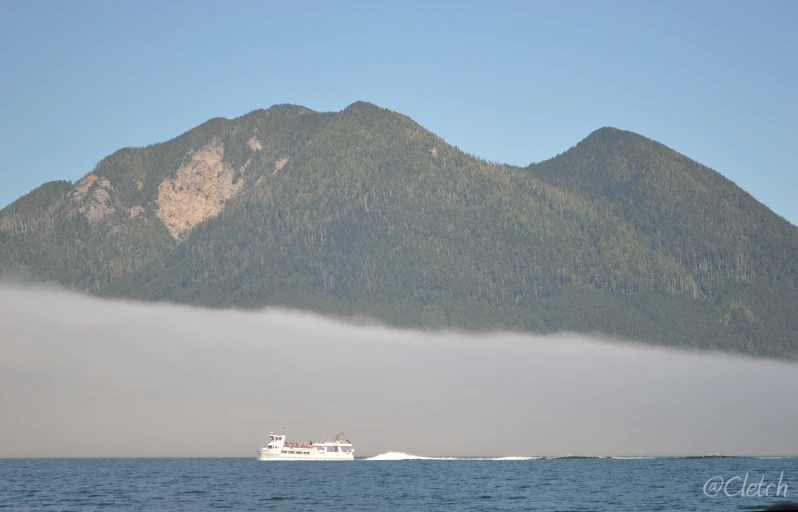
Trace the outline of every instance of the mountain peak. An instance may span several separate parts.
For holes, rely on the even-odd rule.
[[[363,110],[388,110],[366,101],[359,100],[352,103],[345,108],[344,111]]]
[[[608,126],[597,129],[592,132],[579,143],[609,144],[622,144],[625,142],[633,142],[638,143],[646,141],[651,142],[655,142],[650,139],[638,133],[613,127]]]

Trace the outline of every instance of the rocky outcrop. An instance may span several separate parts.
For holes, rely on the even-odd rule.
[[[98,180],[97,176],[92,174],[88,174],[77,183],[74,188],[71,194],[74,201],[78,203],[82,203],[92,185]]]
[[[113,191],[113,187],[108,179],[99,177],[93,174],[88,174],[77,183],[71,194],[73,200],[76,204],[80,213],[84,214],[90,224],[94,224],[105,216],[115,213],[116,209],[113,204],[111,193]]]
[[[273,174],[277,174],[277,172],[281,170],[288,162],[291,158],[289,156],[285,156],[280,158],[275,162],[274,166],[274,170]]]
[[[132,207],[127,210],[129,218],[129,219],[133,219],[136,218],[143,213],[144,213],[144,208],[140,206],[135,206],[133,207]]]
[[[157,215],[164,223],[172,236],[176,239],[183,239],[195,227],[206,219],[217,216],[223,209],[226,201],[238,194],[244,183],[243,177],[236,178],[236,171],[230,164],[223,162],[224,146],[220,140],[214,139],[209,144],[190,154],[190,161],[179,168],[174,178],[165,180],[159,185],[157,202],[158,206]],[[238,171],[242,175],[247,165]]]
[[[250,148],[254,151],[260,151],[262,148],[262,146],[258,139],[254,136],[252,136],[247,143]]]

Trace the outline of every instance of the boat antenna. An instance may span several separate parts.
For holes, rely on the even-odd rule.
[[[287,421],[284,426],[284,430],[283,432],[284,436],[286,434],[287,426]]]

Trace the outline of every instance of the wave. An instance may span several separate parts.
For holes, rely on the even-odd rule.
[[[567,454],[560,456],[546,456],[541,458],[546,460],[565,459],[605,459],[605,456],[593,455],[575,455]]]
[[[687,460],[690,459],[704,459],[727,458],[737,458],[737,456],[724,455],[718,454],[707,454],[709,455],[704,455],[682,456],[676,456],[671,458],[678,459],[683,459]]]

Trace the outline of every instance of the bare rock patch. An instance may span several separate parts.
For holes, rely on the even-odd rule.
[[[262,150],[262,145],[258,139],[253,135],[248,141],[247,143],[250,148],[254,151],[258,151]]]
[[[144,208],[141,206],[135,206],[128,209],[129,220],[130,219],[134,219],[140,215],[144,212]]]
[[[99,177],[93,174],[88,174],[77,183],[71,194],[73,200],[76,204],[79,212],[85,215],[89,224],[93,224],[108,215],[115,213],[116,209],[113,204],[111,193],[113,187],[107,178]]]
[[[190,161],[179,168],[174,179],[166,179],[159,185],[157,216],[162,220],[172,236],[176,239],[183,239],[195,227],[206,219],[217,216],[223,209],[226,201],[238,194],[244,183],[242,177],[234,181],[236,170],[227,163],[223,162],[224,144],[216,138],[208,144],[190,155]],[[239,173],[245,170],[245,166]]]
[[[280,158],[275,162],[274,167],[274,173],[272,174],[277,174],[277,172],[281,170],[288,162],[291,158],[289,156],[285,156]]]

